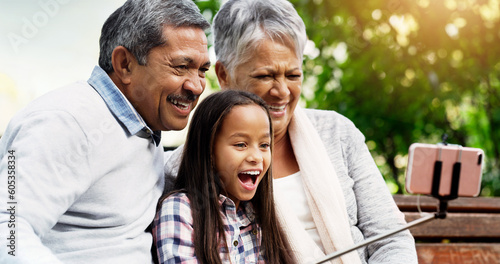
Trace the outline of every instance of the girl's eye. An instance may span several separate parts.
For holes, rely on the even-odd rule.
[[[263,143],[262,145],[261,143],[261,148],[266,149],[266,150],[270,148],[270,144],[268,143]]]
[[[239,148],[244,148],[245,146],[245,144],[243,143],[238,143],[233,145],[236,147]]]

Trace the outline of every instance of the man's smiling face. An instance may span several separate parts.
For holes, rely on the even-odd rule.
[[[210,65],[207,47],[207,41],[204,31],[198,28],[165,26],[163,31],[166,41],[165,45],[153,48],[148,55],[146,65],[136,65],[132,73],[131,83],[124,93],[134,107],[152,130],[181,130],[187,125],[189,114],[196,105],[198,100],[206,85],[205,72],[209,69]]]

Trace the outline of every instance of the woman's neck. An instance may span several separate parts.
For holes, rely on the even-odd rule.
[[[290,138],[288,132],[283,135],[275,137],[275,141],[273,150],[272,159],[273,159],[272,164],[273,178],[280,178],[288,176],[299,171],[299,167],[296,159],[294,154]]]

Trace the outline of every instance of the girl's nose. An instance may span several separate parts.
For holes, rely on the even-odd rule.
[[[263,160],[263,156],[261,152],[258,148],[253,149],[249,150],[249,153],[246,160],[249,162],[254,163],[261,163]]]

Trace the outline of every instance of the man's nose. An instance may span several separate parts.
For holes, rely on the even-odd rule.
[[[190,74],[189,78],[184,82],[183,89],[191,91],[194,95],[199,95],[204,91],[205,85],[206,84],[204,78],[201,77],[197,74]]]

